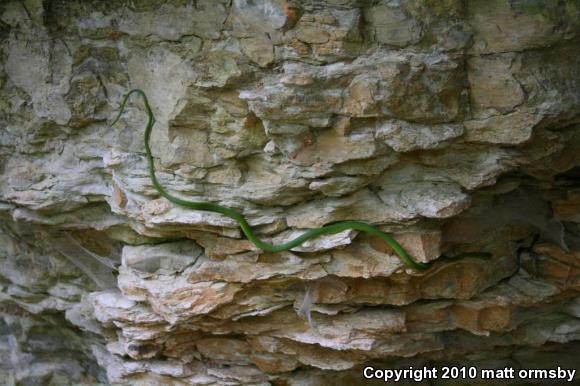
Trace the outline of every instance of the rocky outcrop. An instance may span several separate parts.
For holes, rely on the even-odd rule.
[[[580,327],[580,7],[576,1],[459,1],[244,0],[222,1],[83,1],[27,0],[0,3],[0,374],[10,384],[253,385],[292,385],[363,384],[362,366],[432,366],[451,363],[489,368],[579,368],[572,353],[579,351]],[[264,253],[243,237],[235,221],[221,215],[176,206],[159,197],[150,180],[142,141],[146,115],[140,100],[133,100],[117,125],[110,127],[124,93],[138,87],[146,93],[157,118],[151,142],[161,183],[171,192],[189,200],[214,202],[241,211],[262,239],[278,244],[292,239],[308,229],[341,220],[362,220],[393,234],[417,261],[434,263],[427,271],[409,270],[382,240],[352,231],[321,237],[282,253]],[[491,259],[450,257],[471,252],[491,254]]]

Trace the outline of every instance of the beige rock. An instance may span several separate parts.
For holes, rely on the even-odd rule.
[[[531,137],[535,126],[541,119],[536,113],[518,110],[512,113],[497,116],[493,116],[485,119],[466,121],[465,126],[466,133],[465,138],[466,141],[492,143],[514,145],[518,145],[528,141]]]
[[[174,243],[169,245],[153,246],[127,246],[123,249],[122,262],[123,266],[132,268],[138,271],[146,272],[152,274],[172,274],[183,271],[188,266],[194,264],[197,259],[202,253],[201,249],[195,244],[190,242],[183,242],[181,243]]]
[[[216,39],[219,35],[220,27],[225,20],[226,14],[225,3],[214,3],[210,1],[204,1],[196,6],[189,4],[185,6],[178,7],[171,5],[163,4],[156,9],[138,12],[128,11],[118,19],[119,27],[119,31],[133,35],[145,36],[152,33],[162,38],[169,40],[177,40],[185,35],[199,35],[205,38]]]
[[[251,353],[249,345],[244,341],[235,339],[219,338],[205,338],[197,340],[196,345],[197,348],[203,356],[211,360],[217,360],[223,362],[232,362],[237,363],[246,364],[250,361],[249,354]]]
[[[376,146],[372,133],[353,133],[346,137],[339,137],[331,130],[325,130],[318,135],[316,141],[306,142],[304,147],[299,150],[294,159],[303,165],[311,165],[314,163],[340,163],[355,159],[363,159],[372,157],[376,152]]]
[[[405,249],[416,261],[427,262],[436,259],[441,255],[441,232],[437,231],[433,231],[429,232],[403,233],[394,235],[394,239],[405,248]],[[370,240],[371,247],[379,251],[388,251],[392,256],[393,252],[382,240],[374,238]]]
[[[368,183],[368,179],[357,177],[336,177],[327,179],[314,181],[309,184],[309,189],[322,192],[324,195],[334,197],[339,197],[353,192],[363,187]]]
[[[377,81],[372,79],[366,79],[362,76],[354,79],[347,88],[348,97],[345,100],[343,109],[345,114],[355,117],[369,115],[376,115],[376,102],[374,99],[373,94],[378,94],[378,88]]]
[[[419,23],[405,14],[400,8],[394,6],[382,5],[367,8],[365,15],[370,24],[370,28],[374,29],[374,37],[379,42],[394,46],[401,47],[417,43],[421,37],[421,27]]]
[[[470,96],[473,104],[477,112],[487,109],[494,109],[501,113],[506,113],[511,111],[524,101],[524,91],[512,73],[513,53],[471,58],[468,63],[469,69],[468,75],[470,87]]]
[[[356,1],[233,0],[229,1],[142,0],[129,2],[9,0],[0,5],[0,235],[0,343],[0,377],[10,384],[213,385],[360,385],[362,368],[369,364],[400,368],[460,364],[478,367],[576,368],[580,334],[578,190],[580,91],[577,1],[422,0]],[[155,119],[150,142],[159,182],[172,195],[195,202],[212,202],[241,212],[260,239],[276,245],[290,241],[309,230],[343,220],[365,221],[392,235],[417,262],[431,263],[427,270],[410,269],[382,239],[352,229],[312,239],[288,251],[268,254],[246,239],[237,221],[221,214],[175,205],[161,197],[151,181],[143,141],[148,115],[142,100],[134,94],[114,128],[110,126],[120,107],[123,95],[133,87],[145,91]]]
[[[459,125],[437,125],[423,126],[401,121],[388,121],[379,123],[376,130],[375,137],[384,141],[395,150],[399,152],[405,152],[420,149],[440,148],[444,146],[447,140],[463,135],[463,127]]]
[[[396,214],[386,206],[382,212],[377,212],[376,208],[381,206],[381,201],[367,189],[363,189],[347,197],[341,198],[329,198],[315,202],[303,204],[295,207],[288,214],[286,220],[289,226],[300,228],[318,227],[328,223],[349,219],[357,219],[372,222],[386,222],[394,219]]]
[[[298,361],[288,358],[280,358],[278,357],[260,354],[255,354],[251,356],[252,362],[261,370],[267,373],[281,373],[293,371],[298,365]]]
[[[568,19],[568,15],[560,13],[557,9],[557,5],[553,3],[536,4],[523,2],[519,3],[512,3],[499,0],[484,2],[473,0],[468,3],[469,18],[475,33],[472,51],[476,53],[487,53],[517,51],[533,48],[549,46],[561,38],[564,30],[558,27],[564,18],[564,23],[574,22]]]
[[[242,51],[253,61],[262,67],[266,67],[274,61],[274,55],[273,46],[270,40],[265,37],[249,37],[241,40]]]
[[[580,192],[576,191],[570,191],[565,199],[560,200],[556,200],[553,204],[553,208],[556,216],[560,219],[564,221],[580,222]]]
[[[314,25],[302,25],[297,27],[297,35],[298,39],[306,43],[315,44],[319,44],[328,42],[329,36],[327,32],[323,30],[318,28]]]

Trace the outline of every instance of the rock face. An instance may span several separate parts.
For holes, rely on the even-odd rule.
[[[0,3],[0,377],[10,384],[229,385],[363,385],[362,368],[369,363],[383,368],[449,364],[487,368],[578,368],[580,299],[580,4],[570,0],[321,1],[245,0],[87,1],[17,0]],[[110,127],[124,93],[138,87],[146,93],[157,118],[151,142],[162,185],[187,200],[215,202],[241,211],[262,239],[277,244],[291,240],[305,230],[340,220],[363,220],[393,234],[417,261],[434,262],[426,272],[408,269],[382,240],[352,231],[322,237],[283,253],[264,253],[243,237],[235,221],[215,213],[190,210],[160,199],[149,178],[143,143],[146,115],[141,101],[133,98],[117,126]],[[452,259],[444,257],[482,252],[492,255]]]

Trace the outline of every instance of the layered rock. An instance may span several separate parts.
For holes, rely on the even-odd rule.
[[[366,363],[389,368],[453,363],[483,367],[556,367],[579,368],[572,359],[580,338],[580,214],[580,54],[580,8],[575,1],[285,1],[281,0],[82,2],[28,0],[0,3],[0,241],[0,374],[12,384],[68,384],[91,383],[144,385],[301,384],[363,384],[362,368]],[[151,141],[160,181],[171,192],[188,200],[213,202],[240,210],[262,239],[279,245],[310,229],[341,220],[362,220],[392,234],[417,261],[433,263],[427,271],[409,270],[382,240],[353,230],[321,237],[282,253],[266,253],[244,238],[236,222],[222,215],[178,207],[159,197],[150,180],[142,141],[146,115],[140,100],[132,100],[117,126],[110,126],[125,92],[136,87],[145,91],[157,118]]]

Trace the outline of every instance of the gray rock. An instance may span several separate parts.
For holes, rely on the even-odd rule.
[[[576,1],[382,0],[378,1],[186,0],[105,2],[101,1],[11,0],[0,4],[0,377],[9,384],[216,385],[357,385],[362,365],[387,361],[392,368],[458,364],[480,368],[577,366],[579,331],[578,262],[579,232],[580,99],[579,8]],[[399,250],[379,237],[350,230],[309,240],[287,252],[267,253],[246,239],[237,222],[222,214],[175,205],[160,195],[151,180],[143,140],[147,117],[142,100],[133,95],[119,121],[111,127],[125,93],[134,87],[144,90],[156,119],[150,142],[159,183],[171,194],[188,201],[217,203],[242,213],[260,240],[277,245],[291,241],[309,230],[343,220],[362,220],[389,234],[415,261],[432,264],[428,270],[411,269],[402,262]]]

